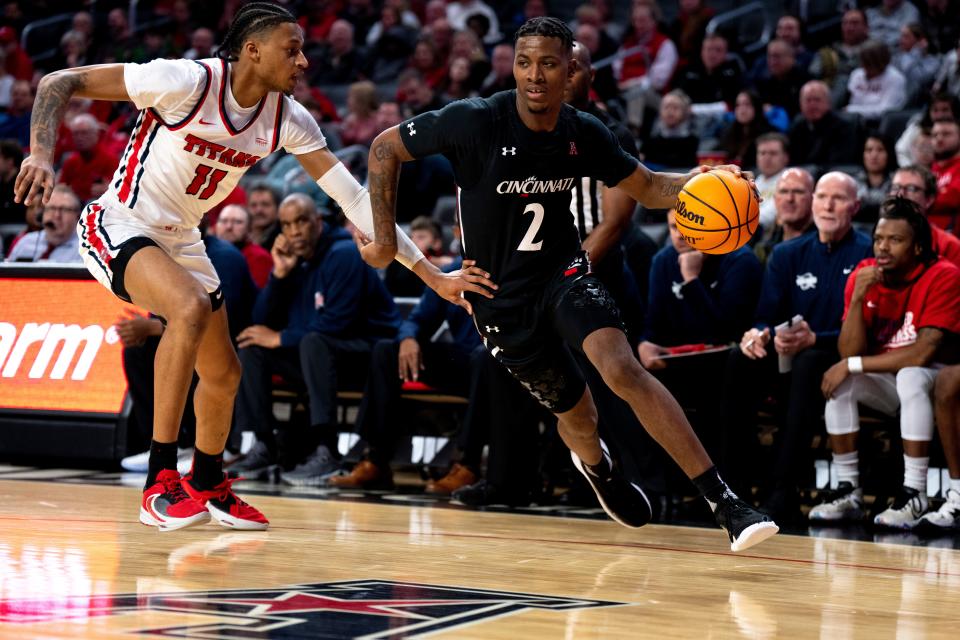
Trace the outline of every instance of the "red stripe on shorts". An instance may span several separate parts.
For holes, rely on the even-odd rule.
[[[88,237],[88,241],[93,249],[107,266],[111,262],[112,258],[102,240],[97,233],[96,216],[101,209],[98,205],[93,205],[86,216],[84,223],[87,229]]]
[[[156,118],[148,109],[145,113],[143,122],[134,142],[134,146],[129,157],[123,181],[118,195],[121,202],[125,203],[129,196],[139,160],[139,155],[142,149],[144,141],[149,133]]]

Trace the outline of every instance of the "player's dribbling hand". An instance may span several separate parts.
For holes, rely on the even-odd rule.
[[[494,297],[492,291],[498,290],[498,286],[490,280],[490,274],[476,266],[475,260],[464,260],[461,269],[446,273],[440,273],[433,282],[429,283],[439,296],[448,301],[464,308],[469,314],[473,315],[472,305],[462,297],[462,293],[469,292],[476,293],[490,299]]]
[[[701,165],[698,169],[700,173],[705,173],[714,170],[723,170],[731,173],[748,181],[755,193],[759,202],[763,201],[755,182],[755,176],[753,172],[743,170],[738,165],[732,164],[725,164],[715,166]]]
[[[32,154],[24,159],[14,185],[14,201],[30,206],[39,196],[43,205],[49,201],[55,182],[55,175],[52,164],[48,161],[42,160]]]
[[[424,370],[424,365],[422,359],[422,353],[419,344],[415,338],[406,338],[400,342],[398,355],[399,377],[403,382],[414,381],[418,380],[420,371]]]
[[[740,347],[741,352],[750,359],[760,359],[766,357],[767,353],[765,348],[770,339],[770,332],[769,328],[765,328],[761,331],[755,328],[746,331],[741,340]]]
[[[292,251],[288,239],[282,234],[277,236],[271,251],[271,255],[274,263],[273,274],[275,277],[281,279],[287,276],[296,266],[298,258]]]
[[[832,398],[835,391],[849,375],[849,371],[846,358],[835,364],[828,369],[823,376],[821,388],[824,398],[828,399]]]

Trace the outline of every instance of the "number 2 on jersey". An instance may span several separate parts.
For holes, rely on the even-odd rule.
[[[201,164],[197,166],[195,176],[193,180],[186,189],[186,194],[198,196],[200,200],[207,200],[215,193],[219,184],[228,173],[221,169],[214,169],[207,165]],[[202,192],[199,190],[206,184]]]
[[[533,213],[533,219],[526,233],[518,246],[517,250],[522,251],[538,251],[542,249],[543,239],[535,243],[532,241],[536,236],[543,222],[545,211],[543,205],[535,202],[527,205],[523,212],[525,215],[528,211]]]

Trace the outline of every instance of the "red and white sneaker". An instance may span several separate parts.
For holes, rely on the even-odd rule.
[[[227,528],[241,530],[264,530],[268,528],[269,522],[262,513],[239,498],[233,491],[230,485],[238,479],[226,478],[212,489],[203,492],[191,485],[192,473],[183,478],[182,485],[185,491],[198,503],[205,506],[215,521]]]
[[[143,524],[157,527],[162,531],[170,531],[208,522],[210,518],[210,514],[205,507],[190,496],[182,487],[180,474],[175,470],[160,470],[154,485],[144,490],[140,512],[140,520]]]

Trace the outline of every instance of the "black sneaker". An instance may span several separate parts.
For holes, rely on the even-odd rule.
[[[650,501],[639,486],[625,478],[613,463],[605,443],[601,440],[600,445],[609,470],[603,477],[596,476],[579,458],[572,450],[571,455],[575,468],[585,477],[595,493],[602,507],[612,519],[624,526],[632,528],[638,528],[652,521],[653,515]]]
[[[497,504],[515,507],[522,506],[528,506],[534,501],[531,492],[523,493],[508,492],[482,478],[476,483],[456,489],[451,495],[452,501],[468,506],[479,507]]]
[[[731,543],[731,550],[735,552],[741,551],[751,547],[774,535],[779,531],[779,527],[768,516],[752,507],[729,491],[725,491],[714,512],[715,519],[722,529],[727,532]]]

